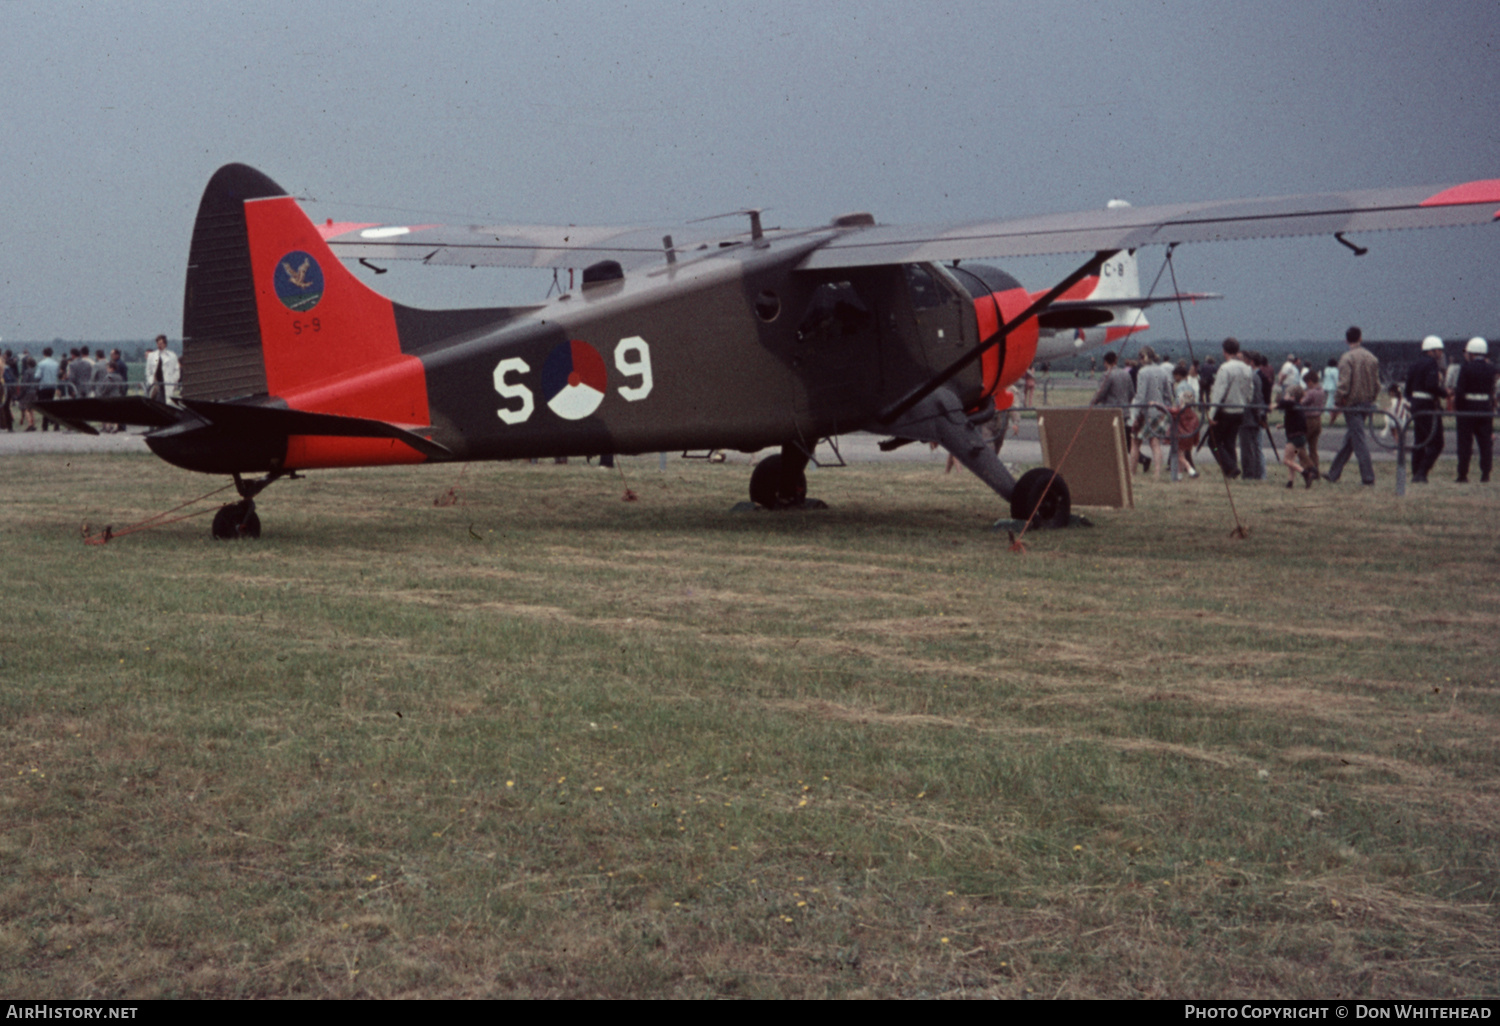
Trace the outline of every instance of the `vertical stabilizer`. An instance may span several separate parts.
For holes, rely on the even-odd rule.
[[[1086,298],[1101,300],[1135,298],[1140,296],[1139,276],[1136,257],[1134,251],[1122,251],[1102,265],[1094,291]]]
[[[190,255],[184,313],[184,400],[254,399],[296,410],[380,421],[393,425],[424,426],[430,423],[424,370],[419,358],[403,352],[394,304],[356,279],[330,249],[295,200],[266,176],[244,165],[226,165],[212,177],[201,202]],[[382,464],[420,460],[424,455],[399,441],[383,438],[293,435],[287,442],[286,467]]]
[[[258,170],[232,163],[216,171],[203,194],[193,232],[184,303],[183,399],[267,406],[381,423],[407,430],[431,425],[425,367],[418,353],[506,321],[524,312],[508,308],[428,311],[400,306],[363,284],[331,250],[324,238],[338,226],[315,226],[292,197]],[[283,468],[411,463],[445,450],[410,445],[399,432],[370,434],[364,428],[325,435],[288,432]],[[329,421],[281,418],[276,424],[327,425]],[[214,462],[195,458],[197,468]],[[264,427],[271,422],[263,417],[253,422]]]
[[[266,176],[248,166],[233,164],[221,168],[209,182],[200,205],[190,253],[184,309],[184,398],[210,400],[269,397],[295,408],[409,424],[427,423],[427,401],[420,361],[402,352],[394,304],[359,281],[339,260],[293,198]]]
[[[218,400],[266,394],[267,388],[245,217],[245,200],[286,195],[282,189],[260,172],[239,163],[221,167],[210,180],[202,197],[194,226],[188,264],[184,302],[182,395],[188,399]]]

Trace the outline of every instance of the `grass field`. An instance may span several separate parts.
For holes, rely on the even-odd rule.
[[[1434,997],[1500,994],[1500,593],[1500,490],[1438,483],[1404,501],[1381,489],[1236,487],[1249,538],[1235,541],[1221,483],[1138,484],[1136,511],[1099,511],[1094,529],[1030,534],[1025,555],[987,527],[1003,507],[976,480],[929,465],[860,466],[811,474],[811,491],[834,508],[817,514],[734,514],[747,466],[622,460],[639,502],[621,502],[621,479],[575,463],[319,473],[265,492],[259,543],[212,543],[203,517],[94,547],[80,543],[79,522],[124,524],[215,485],[142,456],[8,458],[0,530],[7,565],[0,684],[0,991],[17,997],[312,996]]]

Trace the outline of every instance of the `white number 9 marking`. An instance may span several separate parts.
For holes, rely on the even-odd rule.
[[[642,337],[632,336],[620,340],[615,350],[614,358],[617,370],[628,377],[638,376],[642,379],[639,385],[622,385],[617,390],[622,397],[628,401],[638,401],[646,398],[652,390],[653,380],[649,346]]]

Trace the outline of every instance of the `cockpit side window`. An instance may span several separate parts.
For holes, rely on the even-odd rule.
[[[929,270],[921,265],[909,264],[904,266],[909,293],[914,310],[931,309],[943,305],[949,298],[948,291]]]

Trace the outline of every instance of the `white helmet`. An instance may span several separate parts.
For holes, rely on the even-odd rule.
[[[1477,336],[1470,339],[1465,348],[1465,353],[1484,355],[1488,354],[1488,346],[1486,340],[1482,337]]]
[[[1421,349],[1424,353],[1433,350],[1442,350],[1444,346],[1442,339],[1438,336],[1434,335],[1429,335],[1422,340]]]

